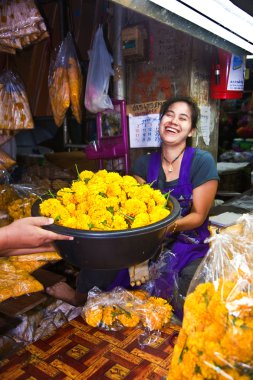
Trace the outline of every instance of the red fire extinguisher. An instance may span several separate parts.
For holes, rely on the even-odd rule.
[[[238,99],[243,96],[244,82],[245,63],[244,62],[243,56],[237,56],[231,53],[219,48],[218,47],[213,55],[212,66],[210,89],[210,97],[213,99]]]

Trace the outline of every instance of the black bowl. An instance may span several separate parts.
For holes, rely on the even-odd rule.
[[[55,241],[55,245],[57,250],[64,260],[71,264],[80,268],[105,269],[120,269],[132,266],[151,258],[156,253],[158,248],[165,236],[169,225],[175,221],[180,214],[180,207],[178,202],[174,197],[170,196],[168,203],[172,213],[160,221],[144,227],[126,230],[104,231],[94,231],[75,229],[61,226],[53,224],[42,228],[61,234],[73,236],[75,240],[69,241]],[[37,200],[32,207],[32,216],[40,216],[39,206],[42,200]]]

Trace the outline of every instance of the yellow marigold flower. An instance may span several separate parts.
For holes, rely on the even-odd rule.
[[[72,202],[73,202],[73,190],[70,188],[63,188],[59,190],[58,189],[57,195],[56,193],[57,198],[63,205],[67,205]]]
[[[70,217],[68,218],[66,217],[64,221],[64,226],[67,227],[76,229],[77,227],[77,221],[75,217],[68,216]],[[62,222],[61,218],[59,221],[60,226],[61,225],[63,225]]]
[[[250,328],[243,322],[240,327],[236,327],[231,323],[230,327],[226,330],[226,334],[223,337],[220,342],[221,347],[225,357],[229,360],[229,358],[237,358],[239,363],[241,361],[245,363],[253,363],[253,349],[252,351],[253,343],[253,332],[251,328]]]
[[[149,297],[149,293],[143,290],[137,289],[139,290],[135,290],[131,291],[131,295],[132,293],[133,295],[141,300],[144,300],[148,298]]]
[[[119,210],[120,206],[120,202],[118,197],[114,197],[112,196],[108,198],[105,198],[104,200],[105,208],[113,214],[117,211]]]
[[[165,218],[170,214],[170,210],[169,210],[163,207],[157,206],[156,206],[149,215],[150,215],[150,222],[153,223],[157,222]]]
[[[118,183],[120,185],[123,181],[123,180],[119,173],[115,172],[108,172],[106,176],[105,175],[105,180],[107,184]]]
[[[172,314],[172,306],[165,300],[161,298],[154,297],[150,297],[142,306],[142,315],[143,325],[151,330],[161,330],[163,326],[169,322],[171,318]]]
[[[164,325],[168,323],[170,320],[172,316],[172,312],[173,308],[172,307],[167,300],[164,299],[160,297],[150,297],[148,302],[152,302],[156,311],[162,320]]]
[[[92,177],[92,181],[95,182],[105,181],[108,174],[107,170],[103,169],[104,170],[100,170],[93,174],[95,175]]]
[[[80,215],[77,211],[76,218],[76,228],[79,229],[86,230],[90,230],[92,224],[90,216],[86,214],[80,213]]]
[[[87,198],[88,192],[88,188],[86,184],[84,182],[80,181],[76,181],[72,183],[71,189],[73,193],[73,202],[78,203],[82,202],[83,201]]]
[[[75,204],[71,203],[70,203],[66,205],[66,210],[67,210],[69,214],[73,216],[75,214],[76,208]]]
[[[107,326],[109,327],[112,326],[115,321],[117,313],[118,313],[118,309],[114,306],[105,306],[103,309],[102,323]]]
[[[114,215],[112,220],[111,227],[114,230],[123,230],[128,228],[128,224],[126,223],[125,218],[117,213],[117,214]]]
[[[102,194],[106,195],[107,189],[107,184],[103,181],[102,180],[99,182],[92,182],[90,181],[87,186],[89,194],[94,195]]]
[[[103,209],[101,208],[106,209],[106,206],[105,201],[107,201],[107,198],[105,198],[101,195],[97,194],[89,194],[89,196],[87,200],[87,206],[88,210],[92,209],[92,210]],[[93,211],[89,211],[91,212]]]
[[[153,198],[153,194],[155,190],[148,185],[149,184],[145,184],[136,188],[136,194],[138,194],[145,203],[148,204],[151,199]]]
[[[107,187],[107,191],[106,193],[108,197],[115,197],[120,196],[122,191],[121,187],[119,183],[113,182],[115,183],[109,183]]]
[[[76,209],[76,213],[80,215],[85,214],[87,214],[89,207],[89,205],[87,201],[88,200],[84,201],[83,201],[77,204]]]
[[[120,204],[123,206],[127,199],[127,195],[123,190],[119,196],[118,196]]]
[[[63,208],[60,201],[58,199],[54,198],[51,198],[44,201],[40,204],[40,211],[42,215],[50,217],[56,218],[58,214],[58,210]]]
[[[131,223],[131,228],[136,228],[145,226],[150,224],[150,220],[149,215],[148,213],[140,213],[138,214],[137,214],[132,224]]]
[[[133,217],[140,213],[145,213],[147,210],[147,208],[144,202],[138,199],[129,199],[125,202],[124,206],[124,210],[123,211],[126,215],[133,216]]]
[[[156,204],[162,206],[166,206],[167,202],[166,198],[165,197],[160,190],[156,189],[158,190],[154,190],[153,195],[153,199],[155,200]]]
[[[112,214],[109,211],[101,209],[99,210],[95,210],[95,211],[91,213],[89,211],[88,215],[92,218],[91,219],[94,226],[93,228],[96,229],[100,228],[101,229],[110,229],[110,227],[112,223],[113,218]]]
[[[84,318],[85,319],[87,324],[93,327],[97,327],[101,324],[103,313],[103,308],[98,306],[96,307],[90,308],[86,310],[85,309]]]
[[[122,183],[121,185],[122,187],[125,191],[130,187],[134,186],[138,186],[139,184],[135,178],[129,175],[124,175],[122,178]]]
[[[117,318],[124,327],[136,327],[140,321],[140,320],[139,316],[135,313],[131,312],[132,313],[124,313],[117,315]]]
[[[128,198],[132,199],[137,198],[137,199],[141,198],[141,195],[139,189],[140,185],[138,184],[139,185],[130,186],[125,190],[127,197]]]
[[[82,171],[79,175],[80,180],[86,182],[84,181],[89,180],[94,176],[94,172],[86,170]]]
[[[147,208],[147,212],[149,213],[153,212],[154,208],[155,210],[156,204],[153,198],[151,198],[147,201],[149,202],[146,202]]]

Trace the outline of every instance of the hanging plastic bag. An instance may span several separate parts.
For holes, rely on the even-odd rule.
[[[9,130],[30,129],[34,128],[34,125],[29,104],[27,96],[25,90],[24,85],[18,75],[9,70],[5,70],[0,76],[0,129],[5,130]]]
[[[86,84],[85,97],[85,106],[87,110],[93,113],[101,112],[107,109],[112,109],[114,108],[111,100],[108,94],[109,82],[110,76],[115,74],[112,68],[112,64],[113,60],[111,55],[108,51],[104,39],[102,26],[99,26],[96,32],[92,47],[92,48],[89,52],[89,59],[90,59]]]
[[[55,59],[52,58],[50,66],[48,82],[49,88],[49,95],[55,123],[59,128],[62,124],[66,113],[69,107],[72,109],[73,115],[78,123],[81,123],[82,114],[81,109],[82,107],[81,100],[83,92],[83,80],[80,66],[71,33],[68,33],[67,35],[60,45]]]
[[[211,247],[207,255],[200,265],[190,285],[184,307],[184,317],[177,343],[174,349],[168,380],[181,379],[210,379],[214,380],[225,379],[234,380],[241,379],[245,380],[252,379],[253,369],[253,264],[252,256],[253,250],[252,234],[253,228],[253,215],[245,214],[240,219],[237,226],[221,232],[210,238]]]
[[[0,17],[1,21],[0,26],[0,51],[15,54],[17,50],[23,49],[25,47],[49,37],[45,23],[36,5],[34,0],[26,0],[12,1],[0,0]]]

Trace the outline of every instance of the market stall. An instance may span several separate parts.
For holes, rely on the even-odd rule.
[[[98,269],[119,269],[131,267],[151,258],[156,250],[162,243],[166,230],[179,216],[178,204],[166,193],[166,201],[157,195],[152,198],[149,187],[142,187],[126,209],[121,209],[116,222],[112,216],[119,193],[126,198],[116,179],[129,173],[129,161],[143,149],[153,151],[160,146],[157,130],[159,108],[165,97],[179,93],[189,93],[199,101],[201,110],[201,123],[198,134],[193,141],[216,155],[218,137],[217,120],[219,100],[209,98],[209,79],[214,50],[206,42],[208,32],[199,44],[191,37],[199,35],[199,29],[175,16],[170,21],[159,2],[145,1],[144,8],[137,2],[111,1],[118,6],[107,8],[107,2],[96,1],[96,7],[91,7],[91,2],[73,1],[71,9],[75,22],[66,22],[67,7],[57,1],[49,2],[41,0],[46,14],[50,15],[50,21],[61,18],[60,26],[50,40],[56,49],[53,55],[49,47],[49,32],[33,1],[15,1],[16,6],[8,13],[5,8],[1,9],[2,17],[11,28],[2,28],[0,51],[15,55],[15,67],[21,70],[24,81],[12,70],[5,71],[0,77],[0,141],[2,145],[20,136],[17,158],[0,151],[0,187],[1,227],[23,217],[42,214],[55,219],[52,231],[73,234],[74,241],[58,242],[50,258],[45,254],[24,260],[15,258],[0,259],[0,377],[7,380],[31,377],[36,379],[65,378],[79,379],[122,378],[167,378],[169,371],[172,379],[187,379],[189,369],[200,378],[218,379],[222,370],[225,378],[237,379],[238,374],[249,380],[252,374],[252,339],[249,333],[247,343],[244,330],[252,330],[252,261],[248,259],[252,252],[250,229],[253,225],[250,217],[253,207],[251,184],[251,165],[247,162],[217,163],[221,180],[218,194],[223,198],[238,196],[210,211],[212,236],[209,244],[217,246],[216,233],[244,217],[240,228],[232,236],[243,236],[244,242],[223,235],[228,244],[222,247],[220,258],[211,250],[192,284],[185,313],[186,319],[181,321],[167,299],[150,294],[142,295],[123,289],[123,295],[112,290],[102,295],[96,288],[82,306],[76,307],[50,296],[44,289],[64,280],[75,286],[79,268]],[[97,21],[103,19],[103,24],[118,22],[107,34],[114,43],[114,72],[108,55],[110,71],[106,73],[105,97],[110,107],[92,108],[102,101],[92,85],[87,92],[89,99],[84,100],[84,83],[88,76],[88,55],[90,39],[80,42],[84,16],[84,2],[89,36],[97,29]],[[215,286],[221,279],[229,282],[233,302],[243,307],[225,310],[231,303],[227,293],[224,300]],[[121,4],[131,10],[124,20],[134,22],[125,29],[121,40],[116,32],[124,25],[118,13]],[[219,37],[214,44],[220,48],[230,48],[235,54],[247,51]],[[33,11],[27,18],[36,18],[36,23],[16,27],[20,11]],[[152,199],[148,216],[138,212],[147,198]],[[136,192],[129,188],[134,179],[126,175],[123,188],[131,195]],[[111,100],[107,93],[111,75],[114,81],[114,93]],[[92,220],[86,215],[87,208],[92,209],[94,204],[99,205]],[[89,193],[98,195],[84,205],[80,201]],[[121,42],[124,46],[127,71],[123,70]],[[220,319],[229,321],[229,333],[225,332],[225,325],[221,323],[214,334]],[[149,277],[143,290],[152,289],[154,277]],[[41,114],[48,117],[44,125],[36,125]],[[248,352],[244,364],[240,352],[245,341],[244,352]],[[98,184],[90,181],[94,173],[101,177]],[[214,358],[208,345],[217,348],[218,356]],[[75,34],[68,33],[75,23],[80,27]],[[123,98],[128,100],[130,110],[127,115]],[[183,33],[186,25],[193,31],[191,35]],[[215,346],[214,337],[223,342],[223,346]],[[161,267],[153,268],[152,276],[156,276]],[[206,330],[197,323],[199,314]],[[241,256],[230,246],[242,249]],[[217,315],[213,318],[214,304],[217,308]],[[102,211],[107,219],[98,219]],[[129,88],[127,96],[124,87],[127,82]],[[219,260],[224,256],[226,260],[225,266]],[[205,284],[198,293],[198,283]],[[160,205],[153,214],[151,219],[152,208]],[[225,271],[234,274],[223,277]],[[29,139],[35,146],[27,146]],[[89,181],[94,184],[87,191]],[[214,298],[210,299],[206,286]],[[191,319],[196,329],[192,332]],[[172,28],[176,19],[178,28]],[[106,64],[104,58],[97,63]],[[178,301],[181,295],[173,294]],[[37,146],[45,141],[47,146]],[[56,147],[58,143],[61,147],[59,153]],[[74,213],[79,210],[79,220]],[[122,79],[128,74],[128,82]],[[95,81],[100,76],[95,72]],[[237,347],[237,336],[241,338]],[[111,104],[117,107],[112,111]]]

